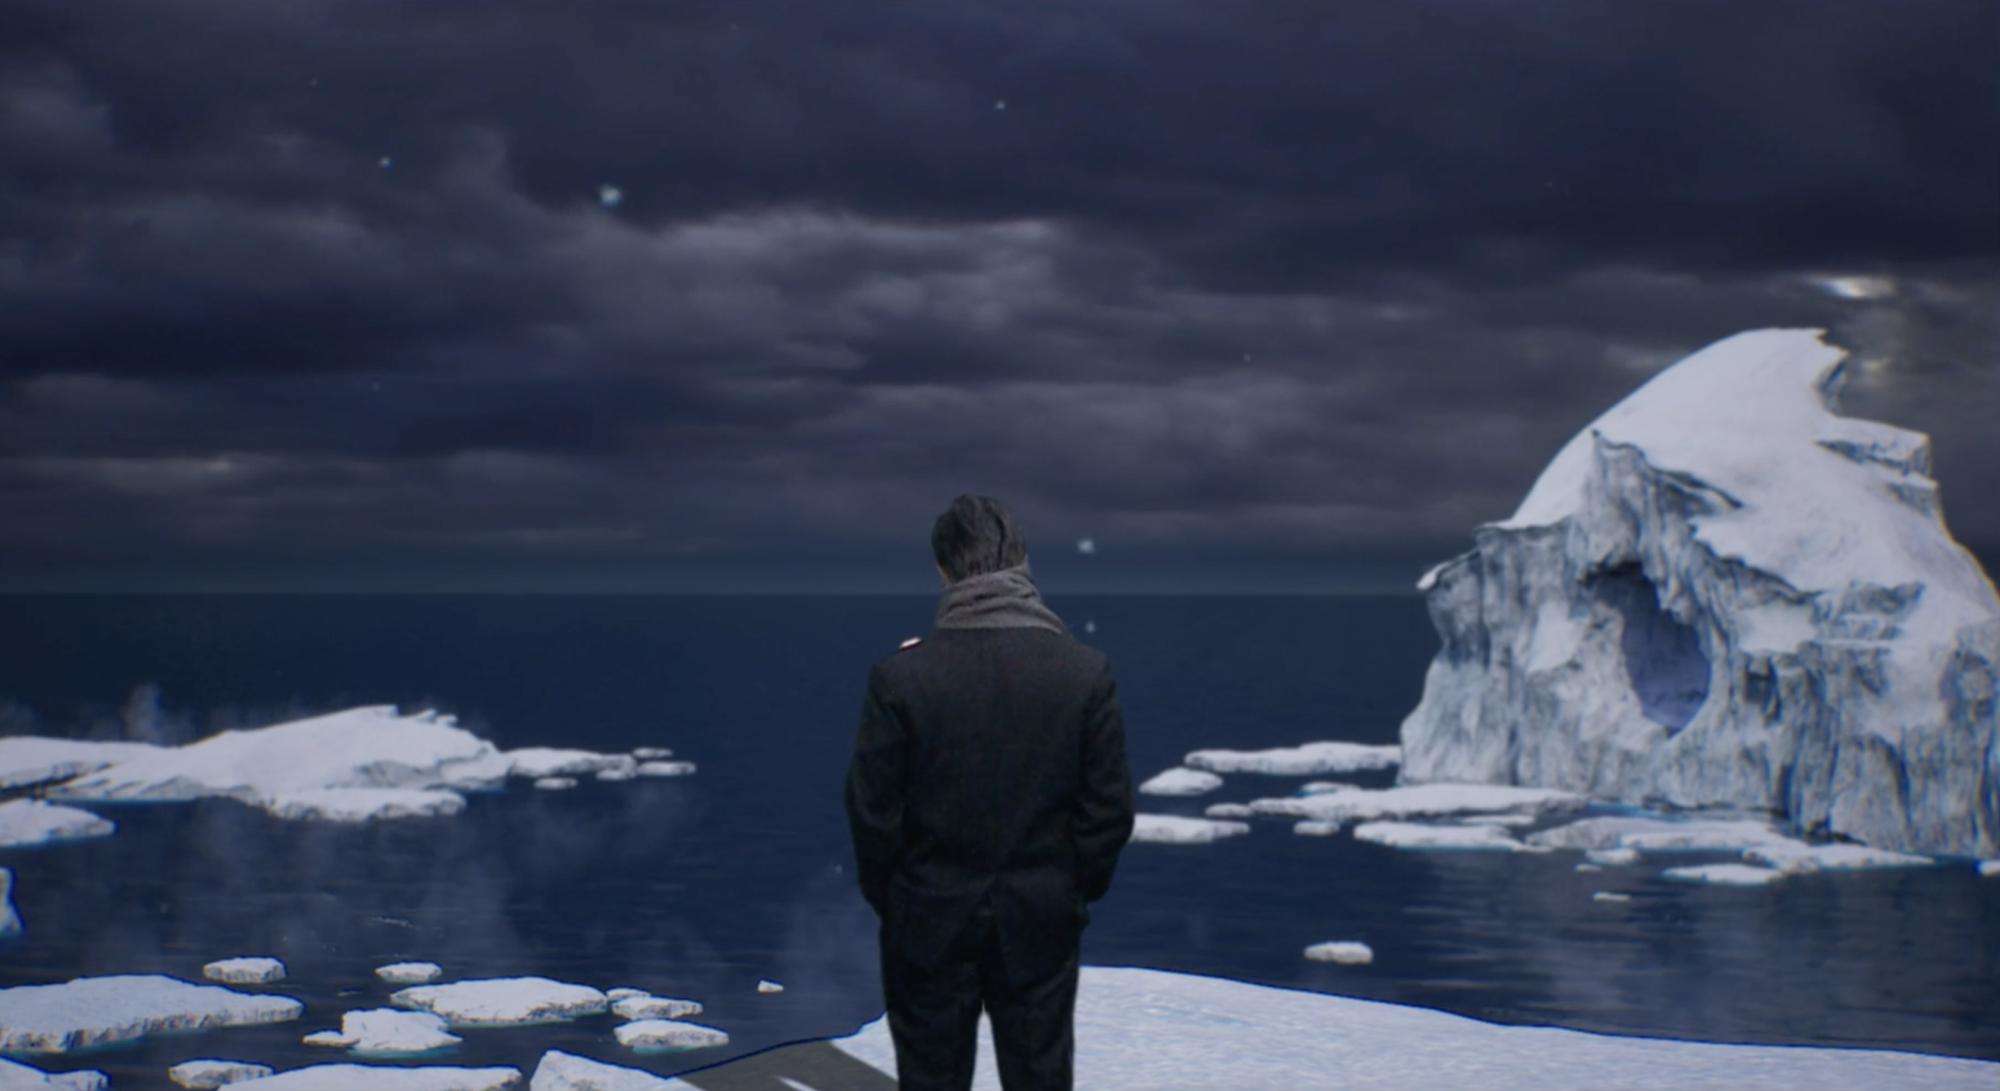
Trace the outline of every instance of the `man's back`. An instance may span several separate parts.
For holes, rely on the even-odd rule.
[[[847,791],[864,892],[883,915],[886,936],[910,962],[935,962],[984,898],[992,908],[1012,967],[1027,975],[1074,946],[1088,902],[1104,895],[1132,822],[1132,800],[1120,712],[1108,660],[1103,653],[1046,628],[940,628],[926,640],[881,659],[872,670]]]

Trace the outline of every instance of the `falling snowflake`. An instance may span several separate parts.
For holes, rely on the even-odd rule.
[[[1082,554],[1094,554],[1096,548],[1093,537],[1082,537],[1077,540],[1076,545],[1077,551]]]
[[[378,164],[381,169],[390,169],[393,165],[393,157],[385,155],[379,159]]]
[[[1008,108],[1006,100],[1000,99],[995,101],[994,108],[997,111],[1004,111]]]
[[[598,197],[600,205],[606,208],[616,208],[621,204],[623,197],[622,189],[616,186],[607,184],[599,186]]]

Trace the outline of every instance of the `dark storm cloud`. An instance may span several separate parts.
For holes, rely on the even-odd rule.
[[[813,558],[820,575],[906,545],[919,583],[923,527],[950,494],[969,489],[1007,496],[1045,551],[1088,533],[1110,556],[1202,558],[1246,573],[1281,558],[1390,557],[1413,572],[1480,521],[1506,515],[1562,441],[1662,365],[1750,326],[1823,326],[1856,352],[1848,409],[1933,432],[1948,510],[1961,537],[1999,540],[2000,286],[2000,10],[1989,4],[1264,3],[1233,11],[1159,1],[1065,6],[756,4],[65,3],[19,0],[0,33],[0,484],[8,583],[147,582],[176,566],[222,585],[237,571],[324,566],[585,566],[627,581],[658,567]]]

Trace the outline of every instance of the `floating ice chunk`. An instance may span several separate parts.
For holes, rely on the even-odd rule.
[[[223,732],[192,744],[133,758],[53,787],[49,794],[67,798],[109,800],[182,800],[218,796],[260,805],[281,817],[349,820],[384,815],[453,813],[464,801],[445,789],[488,786],[503,777],[509,765],[490,744],[455,726],[453,717],[427,712],[401,717],[393,706],[370,706],[249,730]],[[423,795],[370,795],[396,789],[430,793]]]
[[[1532,814],[1496,813],[1467,816],[1455,820],[1461,824],[1497,826],[1507,828],[1515,828],[1533,825],[1540,820],[1539,816]]]
[[[757,983],[756,990],[761,994],[767,994],[784,992],[784,985],[769,979],[762,979]]]
[[[1502,827],[1475,825],[1433,825],[1392,821],[1372,821],[1357,826],[1354,831],[1354,839],[1397,848],[1463,850],[1494,850],[1514,852],[1538,851],[1514,838]]]
[[[1203,794],[1222,786],[1223,778],[1213,773],[1181,767],[1176,767],[1164,771],[1143,782],[1138,788],[1139,793],[1166,796],[1190,796]]]
[[[389,999],[398,1006],[426,1010],[442,1016],[453,1027],[517,1025],[560,1021],[607,1011],[609,1003],[604,993],[594,988],[532,976],[511,978],[471,980],[440,985],[424,985],[399,990]]]
[[[694,1000],[660,997],[640,993],[636,995],[625,995],[612,1000],[611,1010],[618,1018],[629,1020],[668,1019],[678,1019],[702,1013],[704,1009],[702,1004]]]
[[[696,763],[689,761],[677,761],[650,761],[639,764],[636,774],[647,777],[670,777],[690,775],[696,772]]]
[[[294,793],[261,801],[262,808],[281,819],[359,822],[380,819],[451,816],[462,812],[466,805],[466,798],[454,791],[443,789],[371,788],[327,788]]]
[[[320,1032],[309,1037],[308,1044],[347,1046],[359,1053],[385,1055],[421,1053],[447,1048],[463,1041],[458,1036],[447,1033],[445,1019],[430,1012],[387,1009],[370,1009],[345,1012],[339,1032]]]
[[[1296,790],[1297,794],[1313,794],[1361,787],[1363,786],[1349,782],[1325,780],[1314,780],[1303,784]]]
[[[308,1033],[302,1037],[302,1044],[310,1046],[343,1048],[351,1044],[352,1040],[341,1031],[329,1029]]]
[[[652,1051],[683,1051],[725,1045],[729,1042],[728,1034],[718,1029],[699,1024],[668,1020],[655,1019],[624,1023],[614,1028],[613,1033],[620,1045],[637,1050]]]
[[[411,961],[390,964],[375,968],[374,974],[383,982],[394,985],[409,985],[426,984],[436,981],[443,973],[442,967],[434,962]]]
[[[1547,811],[1580,807],[1587,801],[1581,796],[1557,790],[1496,785],[1428,784],[1380,789],[1352,788],[1300,797],[1282,797],[1254,800],[1250,805],[1255,813],[1335,821],[1344,821],[1442,816],[1478,812]]]
[[[1308,742],[1296,747],[1248,751],[1221,749],[1196,750],[1186,755],[1183,764],[1189,768],[1218,773],[1260,773],[1280,775],[1311,775],[1392,768],[1401,761],[1401,748],[1394,745],[1372,745],[1335,741]]]
[[[572,777],[563,776],[561,777],[549,777],[539,778],[533,781],[533,787],[540,790],[553,791],[567,790],[576,787],[578,781]]]
[[[613,1003],[626,999],[647,997],[652,995],[645,990],[629,987],[618,987],[605,990],[606,998]]]
[[[282,980],[286,975],[286,968],[282,961],[268,957],[236,957],[209,962],[202,967],[203,976],[211,980],[231,984],[267,984]]]
[[[1665,878],[1682,881],[1726,885],[1764,885],[1784,877],[1789,873],[1774,869],[1737,863],[1719,863],[1714,864],[1668,868],[1661,873]]]
[[[1977,870],[1981,877],[2000,877],[2000,859],[1980,860]]]
[[[1627,902],[1631,900],[1631,896],[1627,893],[1607,891],[1596,891],[1592,896],[1594,901],[1607,902]]]
[[[558,777],[575,777],[611,771],[623,771],[635,769],[638,763],[632,755],[600,753],[586,750],[539,747],[529,747],[504,752],[513,775],[537,780]]]
[[[0,866],[0,938],[19,936],[25,929],[11,896],[15,876],[11,870]]]
[[[642,1070],[613,1065],[550,1049],[540,1059],[529,1085],[529,1091],[682,1091],[689,1086],[683,1081],[667,1079]]]
[[[1928,857],[1841,843],[1813,844],[1797,841],[1780,841],[1752,846],[1742,854],[1747,861],[1788,872],[1922,866],[1935,863]]]
[[[1208,805],[1204,810],[1204,815],[1210,818],[1240,819],[1252,817],[1255,813],[1248,804],[1233,802],[1224,802]]]
[[[1250,833],[1249,823],[1189,817],[1141,813],[1136,816],[1131,841],[1181,844],[1206,843],[1229,837]]]
[[[672,758],[674,751],[668,747],[635,747],[631,752],[631,756],[638,761],[652,761]]]
[[[1310,945],[1304,949],[1304,956],[1311,960],[1332,962],[1351,965],[1370,964],[1375,954],[1367,944],[1357,941],[1331,941]]]
[[[30,1066],[9,1060],[0,1059],[0,1091],[104,1091],[109,1086],[107,1077],[101,1072],[85,1070],[62,1073],[46,1073]]]
[[[1574,870],[1580,873],[1589,873],[1602,872],[1604,867],[1597,864],[1586,862],[1582,862],[1575,865]]]
[[[196,1091],[208,1091],[228,1085],[271,1075],[275,1072],[271,1067],[243,1062],[226,1060],[198,1059],[176,1064],[169,1069],[168,1076],[176,1085]]]
[[[198,985],[161,975],[118,975],[75,979],[64,984],[20,986],[0,990],[0,1053],[57,1053],[136,1039],[149,1034],[281,1022],[297,1019],[304,1009],[300,1001],[280,996],[243,994],[223,987]]]
[[[1611,816],[1587,818],[1532,834],[1526,840],[1541,847],[1594,850],[1625,848],[1648,852],[1693,851],[1741,851],[1756,845],[1781,843],[1789,840],[1766,824],[1755,820],[1679,819],[1644,817]]]
[[[595,774],[597,780],[608,782],[617,782],[628,781],[636,778],[638,774],[636,765],[630,769],[609,769],[601,770]]]
[[[0,791],[68,779],[124,761],[159,753],[163,748],[144,743],[76,740],[41,736],[14,736],[0,739]]]
[[[1594,864],[1609,866],[1620,866],[1632,864],[1638,861],[1640,854],[1637,849],[1626,847],[1604,849],[1590,849],[1585,852],[1585,859]]]
[[[1296,822],[1291,829],[1295,835],[1306,836],[1330,837],[1339,833],[1342,828],[1341,823],[1333,821],[1307,819]]]
[[[114,823],[90,812],[78,808],[47,803],[40,800],[23,798],[0,804],[0,848],[26,847],[106,836],[116,831]]]
[[[518,1087],[522,1074],[518,1069],[510,1067],[469,1068],[448,1066],[408,1066],[345,1064],[328,1064],[296,1069],[271,1076],[230,1085],[236,1091],[507,1091]]]

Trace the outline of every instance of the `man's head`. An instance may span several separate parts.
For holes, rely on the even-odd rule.
[[[1020,564],[1027,559],[1027,544],[1007,509],[997,500],[990,497],[962,494],[935,520],[931,538],[935,560],[943,577],[950,582]]]

